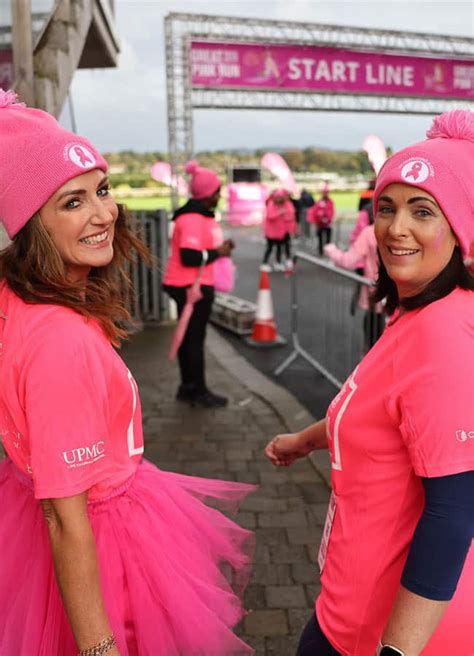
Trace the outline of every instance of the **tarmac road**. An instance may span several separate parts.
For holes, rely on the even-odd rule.
[[[354,286],[345,284],[343,289],[338,289],[333,276],[322,276],[318,268],[301,261],[298,271],[298,297],[300,309],[298,315],[298,332],[301,344],[314,358],[322,346],[331,341],[332,348],[339,349],[340,357],[336,357],[337,377],[343,380],[357,362],[347,362],[347,340],[362,340],[361,317],[352,320],[347,311]],[[278,378],[274,376],[274,370],[292,351],[291,332],[290,278],[281,273],[270,273],[270,280],[275,316],[278,332],[289,341],[286,346],[269,349],[258,349],[247,346],[242,339],[226,330],[220,329],[221,334],[257,369],[289,390],[316,417],[323,417],[329,403],[337,392],[337,388],[301,358],[296,359]],[[256,302],[260,274],[259,269],[264,249],[261,227],[234,227],[224,226],[225,235],[232,238],[236,244],[233,256],[238,269],[238,275],[233,295]],[[325,294],[321,292],[320,284],[334,286],[334,297],[338,299],[333,311],[323,307]],[[342,317],[337,315],[342,312],[346,314]]]

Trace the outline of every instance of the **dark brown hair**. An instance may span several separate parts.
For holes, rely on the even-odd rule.
[[[133,324],[128,308],[132,302],[133,294],[132,284],[127,271],[127,263],[133,262],[138,256],[151,266],[152,260],[150,252],[131,225],[131,217],[124,205],[118,205],[119,212],[115,227],[113,260],[106,266],[91,269],[89,276],[81,283],[71,283],[66,276],[66,267],[50,235],[44,226],[38,213],[34,216],[14,238],[11,244],[0,252],[0,281],[5,281],[13,292],[25,302],[31,304],[52,304],[67,307],[86,317],[92,317],[98,321],[111,343],[116,346],[130,334],[125,324]]]
[[[386,311],[390,316],[398,306],[405,310],[412,310],[422,307],[442,298],[450,293],[457,287],[468,290],[474,291],[474,277],[464,264],[461,251],[459,246],[455,246],[451,259],[443,270],[419,293],[415,296],[399,299],[396,283],[390,277],[379,255],[379,273],[376,285],[372,297],[374,303],[386,299]]]

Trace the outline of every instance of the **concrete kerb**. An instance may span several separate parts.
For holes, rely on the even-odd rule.
[[[296,432],[317,421],[312,414],[288,391],[272,381],[254,367],[229,344],[213,327],[209,325],[206,346],[223,368],[236,378],[251,392],[269,405],[289,432]],[[327,450],[310,454],[309,459],[317,474],[329,488],[331,487],[330,476],[331,467]]]

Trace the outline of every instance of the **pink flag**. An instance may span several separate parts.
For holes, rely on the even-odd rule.
[[[377,135],[368,135],[363,142],[363,149],[367,152],[369,161],[370,162],[375,173],[377,175],[383,164],[387,158],[386,150],[382,140]]]
[[[266,153],[261,160],[261,165],[272,173],[276,177],[277,177],[284,187],[291,193],[297,193],[298,189],[293,175],[284,159],[278,153]]]
[[[156,162],[151,168],[151,177],[155,180],[163,183],[167,185],[167,186],[171,186],[171,168],[169,162]],[[178,193],[182,196],[188,196],[188,187],[183,177],[178,175]]]
[[[191,287],[186,290],[186,303],[183,309],[173,336],[168,357],[171,360],[175,358],[185,336],[190,319],[194,310],[194,304],[202,298],[202,293],[200,287],[200,279],[200,274]]]

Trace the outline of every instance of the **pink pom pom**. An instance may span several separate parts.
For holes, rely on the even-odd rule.
[[[10,90],[6,91],[0,88],[0,108],[4,108],[9,107],[13,105],[20,106],[25,106],[25,104],[17,102],[17,95],[14,91]]]
[[[198,169],[198,165],[197,161],[191,160],[193,161],[190,161],[186,164],[185,169],[186,173],[193,175],[197,170]]]
[[[474,143],[474,112],[467,110],[463,110],[459,109],[444,113],[434,119],[431,128],[428,130],[426,135],[428,139],[442,138],[463,139]]]

